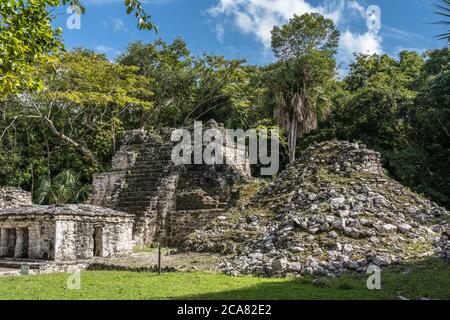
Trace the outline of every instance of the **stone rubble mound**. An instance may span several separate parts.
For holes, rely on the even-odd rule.
[[[190,245],[205,250],[210,244],[201,243],[200,239],[207,241],[215,234],[214,243],[219,243],[220,235],[230,230],[254,230],[254,237],[249,236],[240,246],[237,255],[221,264],[221,269],[230,274],[253,274],[265,276],[278,276],[308,274],[335,275],[348,270],[365,271],[370,263],[382,267],[392,264],[433,256],[450,257],[450,215],[446,210],[416,194],[385,175],[380,162],[380,153],[367,149],[365,145],[340,141],[329,141],[309,147],[296,162],[285,170],[268,186],[254,196],[246,209],[263,208],[273,213],[273,218],[261,220],[256,215],[236,224],[226,220],[197,232]]]

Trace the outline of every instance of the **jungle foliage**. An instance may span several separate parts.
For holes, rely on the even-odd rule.
[[[291,20],[291,25],[274,28],[273,45],[278,60],[266,66],[251,66],[243,60],[231,60],[212,54],[193,55],[180,37],[169,44],[161,40],[150,43],[133,43],[114,63],[101,54],[82,49],[66,52],[60,51],[56,31],[43,25],[46,41],[36,40],[39,45],[46,44],[46,48],[31,47],[41,53],[28,56],[31,52],[8,51],[12,56],[0,56],[1,60],[18,62],[0,65],[0,184],[20,187],[32,191],[37,203],[82,202],[87,196],[93,173],[109,170],[109,164],[126,130],[141,128],[149,130],[190,125],[193,121],[214,119],[231,128],[268,128],[280,123],[280,96],[286,101],[306,93],[301,110],[310,110],[315,123],[297,139],[297,154],[313,142],[331,139],[342,139],[361,142],[382,153],[384,165],[395,179],[445,206],[450,207],[450,48],[427,51],[423,56],[406,50],[397,57],[385,55],[357,55],[344,79],[336,78],[335,50],[339,35],[332,22],[317,15],[305,15]],[[282,140],[282,162],[287,164],[289,155],[286,134]],[[51,19],[36,2],[35,12],[28,8],[23,13],[43,15],[44,19]],[[0,33],[0,46],[16,45]],[[1,10],[20,10],[16,7],[0,7]],[[38,37],[40,31],[28,30]]]

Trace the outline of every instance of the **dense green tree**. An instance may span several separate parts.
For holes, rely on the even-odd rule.
[[[84,8],[79,0],[1,0],[0,5],[0,99],[5,95],[19,92],[25,89],[39,89],[42,85],[41,80],[28,76],[33,65],[47,59],[49,55],[56,54],[64,48],[60,38],[62,32],[61,28],[53,28],[51,24],[53,18],[49,12],[49,8],[67,4],[77,6],[80,12],[84,12]],[[134,13],[138,21],[138,27],[142,29],[151,29],[155,27],[151,22],[151,17],[146,14],[138,0],[125,0],[128,14]]]
[[[319,124],[319,129],[306,136],[302,145],[303,149],[314,141],[322,141],[334,138],[362,142],[382,153],[383,164],[393,177],[404,184],[446,206],[450,206],[449,154],[450,110],[450,101],[449,94],[450,82],[449,69],[450,53],[448,48],[430,51],[423,58],[416,53],[407,51],[401,52],[397,60],[386,55],[358,55],[350,68],[350,73],[332,92],[333,110],[329,118]]]
[[[321,14],[312,13],[294,17],[286,25],[272,29],[272,46],[275,56],[279,61],[269,68],[267,83],[273,93],[275,104],[275,120],[287,132],[290,162],[295,161],[295,152],[298,138],[309,132],[317,127],[318,118],[325,116],[331,107],[331,103],[325,91],[334,78],[336,64],[333,56],[336,52],[339,38],[339,34],[332,20],[324,18]]]
[[[143,127],[173,126],[188,125],[194,120],[205,120],[214,119],[228,126],[243,128],[251,125],[250,115],[255,97],[255,89],[251,85],[251,79],[258,69],[245,65],[245,61],[239,60],[228,60],[220,56],[205,54],[199,57],[193,56],[188,49],[184,41],[177,38],[173,43],[168,44],[161,40],[149,44],[137,43],[131,44],[126,53],[119,57],[118,62],[123,65],[138,67],[141,75],[156,79],[150,85],[150,90],[155,93],[154,112],[142,123]]]
[[[434,199],[450,207],[450,89],[450,48],[445,48],[440,50],[435,50],[428,52],[422,76],[424,83],[415,102],[417,107],[416,112],[413,114],[411,124],[411,144],[414,145],[416,154],[420,155],[421,162],[417,161],[418,167],[414,175],[410,175],[408,183],[416,189],[430,196]]]
[[[121,66],[108,61],[105,56],[81,50],[71,53],[67,53],[52,62],[40,65],[35,71],[35,76],[43,80],[44,88],[40,93],[30,92],[17,97],[13,96],[0,103],[0,184],[22,186],[35,191],[37,184],[37,177],[48,175],[49,179],[66,168],[80,174],[80,178],[83,183],[88,183],[92,174],[108,166],[111,157],[114,153],[119,139],[125,130],[138,128],[141,122],[153,108],[153,93],[148,90],[150,78],[140,76],[136,67]]]

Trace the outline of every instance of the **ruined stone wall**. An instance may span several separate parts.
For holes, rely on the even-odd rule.
[[[21,189],[9,187],[0,187],[0,208],[17,207],[31,205],[32,203],[32,198],[31,193],[25,191]]]
[[[206,209],[202,210],[171,211],[168,215],[166,221],[166,230],[165,245],[176,246],[180,245],[187,239],[188,235],[200,229],[222,214],[224,211],[220,209]]]
[[[122,171],[114,171],[114,172],[98,174],[94,175],[93,182],[93,186],[94,192],[88,202],[96,205],[110,208],[114,208],[117,203],[120,192],[124,185],[126,173]]]
[[[140,130],[135,130],[127,133],[124,138],[125,142],[114,156],[112,160],[112,167],[110,172],[95,174],[93,178],[93,193],[87,203],[110,208],[115,208],[118,202],[120,193],[125,188],[125,179],[127,174],[127,170],[134,166],[137,159],[139,147],[144,141],[147,132]]]
[[[120,218],[109,218],[104,221],[87,220],[82,218],[69,218],[56,221],[55,240],[55,260],[60,261],[82,259],[88,259],[96,256],[94,241],[94,233],[95,229],[101,230],[101,243],[97,244],[101,246],[99,257],[107,257],[126,253],[132,251],[132,236],[133,220],[124,220]]]

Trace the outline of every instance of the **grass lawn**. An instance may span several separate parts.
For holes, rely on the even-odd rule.
[[[322,278],[318,281],[313,282],[314,278],[307,277],[299,279],[270,279],[247,276],[243,277],[232,277],[217,273],[200,273],[196,272],[178,273],[167,273],[160,276],[152,273],[145,273],[106,271],[89,271],[81,273],[81,290],[69,290],[66,286],[68,274],[58,274],[0,278],[0,299],[394,299],[399,295],[412,299],[423,297],[442,299],[450,299],[450,265],[436,259],[430,259],[418,263],[386,269],[381,273],[382,285],[381,290],[367,290],[366,285],[367,274],[348,273],[336,278]]]

